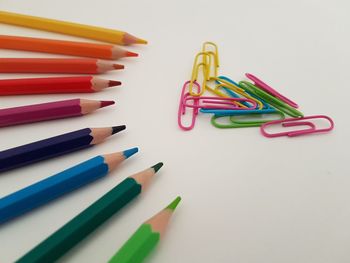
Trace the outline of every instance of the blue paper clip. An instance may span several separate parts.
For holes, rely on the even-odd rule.
[[[265,101],[259,97],[254,94],[253,94],[248,91],[245,92],[249,94],[249,95],[260,101],[261,101],[264,106],[263,109],[275,109]],[[236,82],[225,76],[220,76],[217,78],[225,80],[237,86],[240,86]],[[224,87],[222,87],[227,93],[228,94],[233,97],[238,97],[240,96],[231,90]],[[220,82],[216,80],[217,85],[218,84],[222,84]]]

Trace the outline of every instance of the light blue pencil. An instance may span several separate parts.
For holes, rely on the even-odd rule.
[[[92,182],[104,177],[126,159],[138,152],[138,148],[133,148],[124,151],[95,157],[61,172],[29,186],[13,193],[0,199],[0,224],[6,222],[31,210],[47,203],[61,196]]]

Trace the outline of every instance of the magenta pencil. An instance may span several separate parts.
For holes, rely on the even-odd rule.
[[[20,124],[37,122],[56,119],[67,118],[71,117],[82,116],[86,114],[91,113],[98,109],[114,104],[114,101],[101,101],[82,99],[72,99],[68,100],[58,101],[53,102],[38,104],[16,107],[12,108],[0,109],[0,127],[10,126]]]

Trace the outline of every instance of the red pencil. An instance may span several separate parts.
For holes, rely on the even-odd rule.
[[[53,58],[0,58],[0,73],[48,73],[89,74],[96,74],[103,73],[107,71],[119,69],[124,69],[124,65],[115,64],[106,62],[96,59],[87,59],[89,58],[81,59]]]
[[[11,95],[18,95],[41,94],[70,93],[90,93],[97,92],[109,87],[117,86],[121,85],[121,82],[112,80],[106,80],[91,76],[81,76],[77,77],[62,77],[40,78],[14,79],[4,79],[0,80],[0,96]]]

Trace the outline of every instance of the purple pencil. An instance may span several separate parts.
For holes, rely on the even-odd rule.
[[[114,101],[101,101],[82,99],[71,99],[69,100],[57,101],[53,102],[38,104],[17,107],[2,109],[0,109],[0,127],[10,126],[20,124],[37,122],[49,120],[73,117],[80,116],[90,113],[98,109],[111,105],[115,103]]]
[[[13,148],[2,151],[0,151],[0,172],[6,171],[37,162],[80,150],[91,147],[102,142],[108,137],[125,129],[125,124],[120,126],[116,126],[103,128],[87,128],[63,134],[57,136],[34,142]]]

